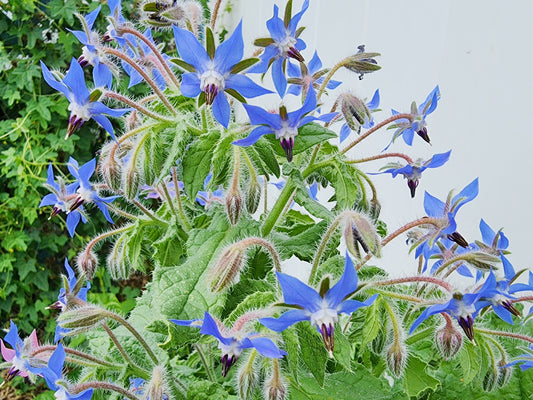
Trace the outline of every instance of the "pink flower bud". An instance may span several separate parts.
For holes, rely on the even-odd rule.
[[[452,324],[446,324],[445,326],[435,332],[435,340],[437,347],[444,358],[444,359],[448,360],[454,358],[462,347],[463,340],[462,335]]]

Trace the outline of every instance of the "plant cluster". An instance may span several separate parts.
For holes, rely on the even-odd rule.
[[[430,143],[427,118],[436,110],[441,94],[437,85],[422,103],[378,121],[380,92],[375,91],[368,101],[342,90],[342,82],[332,80],[338,69],[347,68],[359,78],[379,70],[378,53],[367,52],[364,46],[329,69],[323,67],[316,51],[308,62],[301,19],[310,4],[308,0],[295,13],[289,0],[282,15],[277,5],[267,23],[268,37],[256,39],[257,57],[244,58],[243,20],[230,32],[218,26],[221,0],[210,10],[195,0],[144,2],[140,25],[126,19],[119,0],[110,0],[79,17],[83,30],[70,32],[83,45],[80,57],[71,59],[67,72],[51,69],[48,62],[40,62],[44,81],[68,100],[67,143],[83,126],[98,125],[110,135],[97,154],[80,163],[71,156],[67,164],[68,176],[50,163],[45,187],[50,191],[39,203],[54,216],[64,216],[69,236],[100,214],[111,227],[90,239],[76,259],[77,273],[65,259],[63,287],[51,308],[59,310],[54,344],[40,345],[34,332],[23,341],[14,322],[1,343],[8,379],[18,374],[33,382],[41,376],[58,399],[263,399],[357,398],[360,394],[376,398],[464,398],[465,391],[506,392],[511,399],[531,391],[531,338],[526,329],[531,312],[523,307],[533,301],[533,272],[516,271],[508,259],[509,238],[480,221],[481,240],[470,242],[460,233],[456,214],[479,194],[478,178],[443,200],[424,192],[425,216],[389,232],[380,215],[379,195],[369,176],[358,167],[373,160],[400,160],[384,166],[382,172],[404,177],[413,198],[423,172],[446,164],[451,151],[436,154],[428,160],[414,160],[407,154],[388,151],[400,137],[409,145]],[[153,276],[128,316],[88,300],[92,278],[105,269],[114,280],[126,279],[136,270]],[[381,249],[406,234],[417,265],[412,275],[393,279],[379,266]],[[355,159],[348,152],[384,127],[393,130],[390,144],[382,152]],[[292,256],[310,264],[310,274],[305,282],[293,276]],[[274,111],[254,104],[267,95],[281,104]],[[152,28],[173,33],[170,43],[157,43]],[[327,207],[316,198],[327,187],[335,191]],[[147,85],[149,93],[128,95],[126,86]],[[109,9],[105,32],[95,28],[103,9]],[[530,349],[516,351],[516,343],[530,344]],[[75,346],[78,334],[86,337],[83,346]],[[332,110],[326,110],[327,98],[332,99]]]

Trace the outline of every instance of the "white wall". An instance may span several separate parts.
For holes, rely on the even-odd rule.
[[[442,96],[437,109],[427,120],[432,147],[415,137],[415,146],[409,147],[399,141],[391,148],[395,151],[403,151],[416,158],[453,149],[451,158],[445,167],[425,172],[415,199],[411,199],[405,180],[384,175],[375,178],[383,207],[382,217],[392,231],[404,223],[424,215],[423,194],[425,189],[443,200],[450,189],[459,190],[476,177],[480,177],[480,196],[463,208],[458,215],[459,230],[469,242],[480,238],[477,225],[482,217],[495,229],[503,227],[511,242],[511,259],[516,269],[533,266],[529,228],[533,225],[531,159],[530,155],[533,148],[533,125],[529,120],[533,106],[532,52],[533,26],[533,2],[528,0],[513,1],[481,0],[472,1],[448,0],[431,1],[427,0],[398,1],[392,0],[311,0],[311,5],[301,24],[308,27],[302,37],[309,46],[302,54],[309,60],[316,48],[325,66],[331,66],[340,59],[356,51],[357,44],[366,44],[367,51],[377,51],[383,55],[378,59],[383,70],[367,76],[361,81],[347,71],[336,76],[345,82],[341,87],[363,97],[370,97],[376,88],[380,88],[383,112],[375,117],[378,121],[390,115],[390,107],[407,112],[412,99],[420,103],[435,85],[439,83]],[[233,0],[243,17],[245,41],[269,35],[264,22],[272,16],[273,1]],[[387,247],[382,261],[389,271],[401,274],[415,267],[402,238]],[[380,152],[390,139],[391,131],[384,130],[368,140],[367,146],[354,150],[353,157]],[[364,167],[367,172],[377,172],[383,164],[377,161]],[[295,0],[293,10],[299,10],[303,1]],[[283,12],[285,1],[279,0],[278,4]]]

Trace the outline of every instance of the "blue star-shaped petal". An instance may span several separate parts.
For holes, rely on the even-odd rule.
[[[233,90],[247,98],[252,98],[272,92],[263,88],[244,75],[233,72],[237,65],[242,60],[244,49],[244,44],[242,36],[242,20],[229,38],[217,47],[212,56],[207,52],[195,36],[188,30],[173,26],[176,45],[181,59],[187,64],[190,71],[182,75],[181,91],[184,96],[194,98],[204,92],[207,105],[212,105],[213,116],[220,124],[227,128],[230,118],[230,106],[224,91]]]
[[[112,125],[106,115],[113,117],[120,117],[130,109],[112,109],[98,101],[91,101],[90,97],[90,93],[86,85],[83,70],[74,57],[71,61],[70,68],[62,81],[57,80],[45,64],[41,60],[41,65],[44,79],[51,87],[65,95],[70,102],[69,109],[71,112],[67,129],[67,138],[78,129],[79,129],[84,122],[93,119],[99,124],[116,140]]]
[[[255,348],[262,356],[270,358],[280,358],[287,354],[287,353],[279,349],[272,340],[257,333],[246,333],[235,329],[229,330],[216,320],[207,312],[205,312],[203,321],[198,319],[194,320],[179,320],[171,319],[170,321],[178,325],[182,326],[201,327],[200,333],[214,337],[220,342],[218,346],[222,353],[222,376],[226,376],[232,365],[234,365],[243,350],[249,348]]]
[[[284,303],[297,308],[286,312],[277,318],[263,318],[258,321],[270,329],[279,332],[300,321],[310,321],[322,335],[327,351],[333,351],[334,324],[338,321],[338,314],[350,314],[362,307],[371,305],[378,295],[375,295],[363,302],[348,299],[356,292],[358,285],[358,277],[354,266],[347,253],[344,273],[336,284],[324,293],[319,293],[314,289],[292,276],[277,272],[278,281],[281,287],[283,294]]]

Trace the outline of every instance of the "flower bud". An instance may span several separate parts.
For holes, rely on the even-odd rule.
[[[122,177],[122,189],[126,198],[129,200],[133,200],[137,197],[141,183],[140,175],[136,168],[134,160],[130,160],[126,165],[123,170]]]
[[[506,385],[509,381],[511,379],[512,373],[512,368],[508,366],[505,366],[508,364],[507,360],[504,358],[498,362],[498,372],[499,370],[497,383],[498,387],[502,387]]]
[[[251,214],[253,214],[257,211],[261,197],[262,189],[260,184],[256,181],[250,183],[247,189],[246,198],[246,205],[247,211]]]
[[[483,380],[482,385],[483,390],[487,392],[490,392],[496,389],[498,381],[498,376],[499,374],[497,369],[492,366],[491,366],[486,373]]]
[[[463,340],[462,335],[454,326],[450,323],[435,332],[435,340],[437,347],[441,353],[444,359],[449,360],[455,357],[461,348]]]
[[[240,275],[240,271],[244,264],[245,252],[245,247],[236,245],[232,245],[224,249],[209,272],[207,279],[208,286],[212,292],[219,292],[229,287],[238,282]]]
[[[367,122],[371,120],[371,113],[364,101],[349,93],[343,93],[338,97],[337,101],[340,105],[341,111],[346,123],[352,131],[356,131],[359,135],[362,126]]]
[[[159,28],[170,27],[174,24],[181,26],[185,26],[186,16],[186,12],[183,5],[170,1],[157,1],[153,2],[148,2],[143,5],[143,10],[145,14],[143,21],[145,23]]]
[[[150,400],[167,400],[169,391],[164,377],[164,369],[160,366],[156,366],[152,372],[152,377],[150,381],[147,386],[143,399]]]
[[[131,271],[125,255],[125,241],[123,235],[120,238],[116,240],[107,258],[107,268],[110,274],[112,279],[116,280],[127,279],[129,276]]]
[[[84,273],[88,280],[91,280],[98,266],[98,262],[96,254],[90,249],[86,249],[80,253],[77,258],[77,265],[79,270]]]
[[[382,68],[377,64],[377,61],[373,59],[381,54],[377,53],[366,53],[364,44],[357,47],[359,51],[354,55],[350,57],[347,62],[344,66],[348,69],[358,74],[361,81],[365,73],[369,73],[374,72]]]
[[[99,171],[105,182],[111,189],[116,190],[120,190],[121,178],[121,164],[116,160],[115,153],[118,148],[118,144],[115,142],[109,142],[102,147],[101,155],[99,165]]]
[[[266,400],[283,400],[287,398],[288,390],[287,385],[280,373],[279,368],[279,363],[277,359],[272,359],[272,373],[270,377],[265,381],[263,391],[263,398]]]
[[[407,362],[407,352],[404,346],[395,341],[388,351],[386,357],[387,364],[388,368],[393,375],[397,378],[401,377],[405,369]]]
[[[61,313],[58,318],[58,323],[60,327],[72,330],[63,334],[67,336],[72,336],[78,334],[78,333],[87,331],[98,325],[108,317],[107,311],[97,306],[90,304],[86,304],[86,305],[67,310]]]
[[[237,374],[237,381],[239,396],[241,399],[245,400],[252,399],[254,390],[258,380],[258,374],[256,371],[257,367],[254,362],[258,351],[253,350],[253,351],[248,352],[248,358],[241,363],[241,366]]]
[[[379,217],[381,210],[381,205],[378,200],[374,197],[370,200],[369,214],[373,221],[377,221]]]
[[[374,225],[370,218],[362,214],[355,211],[346,211],[342,217],[345,223],[344,236],[348,250],[355,256],[359,256],[359,251],[358,246],[360,245],[365,253],[380,256],[381,243],[380,238]]]
[[[226,196],[225,202],[226,206],[226,210],[229,220],[232,225],[235,225],[238,221],[241,214],[242,206],[242,200],[240,192],[237,188],[232,190]]]

